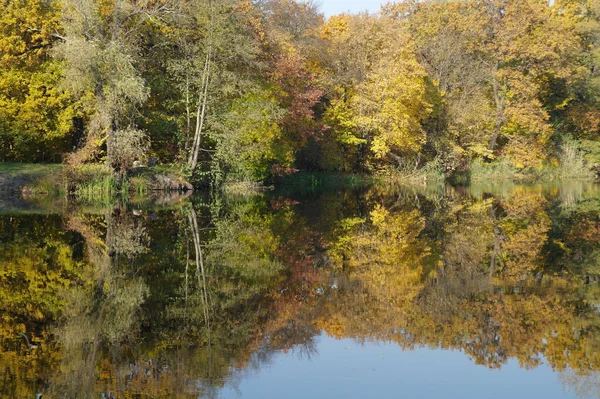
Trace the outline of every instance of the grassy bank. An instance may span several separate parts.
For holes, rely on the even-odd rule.
[[[174,167],[163,165],[150,168],[140,168],[129,172],[126,176],[118,177],[109,169],[102,165],[89,164],[78,167],[56,164],[0,163],[0,192],[33,195],[46,195],[56,197],[65,197],[82,202],[109,203],[116,199],[129,200],[133,197],[140,197],[147,196],[156,191],[190,191],[192,188],[183,175]]]
[[[440,159],[436,158],[435,160],[427,163],[421,167],[412,167],[406,166],[400,169],[396,168],[389,168],[381,172],[381,178],[388,182],[395,184],[425,185],[440,184],[445,184],[445,177],[443,171],[443,167]]]
[[[0,174],[15,174],[31,176],[38,176],[49,175],[55,173],[60,173],[64,169],[64,165],[60,164],[38,164],[16,163],[0,163]]]
[[[455,175],[450,179],[450,183],[457,185],[467,185],[473,183],[505,182],[520,183],[536,183],[560,181],[596,181],[598,177],[580,157],[568,155],[557,165],[545,165],[535,168],[524,170],[519,170],[506,160],[501,160],[489,163],[485,163],[480,160],[473,161],[467,171]]]
[[[532,183],[570,181],[593,181],[597,179],[596,173],[590,170],[588,161],[582,159],[580,151],[564,151],[559,163],[525,171],[517,169],[505,159],[487,163],[477,160],[473,161],[467,171],[458,173],[445,180],[440,163],[431,162],[423,167],[407,170],[384,170],[373,176],[356,174],[298,173],[276,179],[267,186],[255,183],[240,182],[225,184],[220,190],[229,195],[252,196],[264,191],[276,188],[278,192],[305,193],[333,190],[340,188],[359,188],[374,184],[387,185],[399,185],[442,186],[446,183],[459,186],[486,183]],[[153,192],[188,191],[193,189],[182,172],[177,167],[166,165],[139,168],[129,171],[125,177],[119,178],[110,169],[98,164],[89,164],[74,168],[66,165],[49,164],[0,163],[0,192],[6,192],[64,198],[84,203],[108,204],[117,201],[136,201],[151,196]]]
[[[34,194],[47,195],[64,195],[67,191],[64,176],[64,166],[59,164],[36,164],[14,163],[0,163],[0,192],[19,192],[32,195]]]

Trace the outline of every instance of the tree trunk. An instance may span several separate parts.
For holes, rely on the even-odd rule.
[[[497,267],[497,259],[499,259],[499,263],[501,263],[502,259],[501,244],[503,240],[502,233],[498,224],[495,211],[493,203],[491,204],[489,210],[490,216],[492,220],[494,233],[494,246],[490,264],[489,275],[490,279],[496,271]]]
[[[489,143],[488,149],[492,151],[496,149],[497,144],[497,140],[500,135],[501,129],[504,123],[505,99],[505,95],[500,93],[500,89],[498,80],[497,76],[498,70],[498,65],[496,65],[493,71],[492,83],[494,96],[494,100],[496,109],[494,131]]]
[[[213,2],[209,0],[209,32],[208,43],[203,72],[202,81],[196,113],[196,124],[193,141],[188,160],[188,167],[192,172],[196,169],[198,162],[198,158],[201,147],[201,142],[208,100],[208,91],[210,83],[210,78],[213,47],[214,41],[213,42],[214,36],[213,19],[214,13]]]
[[[188,166],[193,172],[196,168],[198,163],[198,156],[200,151],[203,128],[205,122],[205,118],[208,99],[208,90],[210,81],[211,63],[212,49],[209,47],[205,60],[205,64],[203,74],[201,91],[199,95],[196,113],[196,123],[193,142],[188,159]]]
[[[191,232],[195,248],[195,258],[196,262],[198,286],[202,290],[202,294],[201,298],[203,303],[203,310],[207,329],[210,335],[210,324],[209,305],[206,280],[206,277],[204,265],[204,259],[203,257],[197,218],[195,210],[191,207],[188,216]]]
[[[189,88],[190,90],[189,81],[189,75],[186,75],[186,88],[185,92],[186,96],[186,128],[184,140],[184,150],[187,150],[188,142],[189,137],[191,129],[191,118],[190,103]]]
[[[114,168],[115,161],[114,146],[115,137],[115,133],[114,129],[110,128],[107,135],[106,145],[107,147],[107,156],[106,161],[108,166],[112,169]]]

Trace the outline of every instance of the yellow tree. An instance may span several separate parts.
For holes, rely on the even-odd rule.
[[[60,155],[70,150],[72,138],[73,118],[78,114],[70,99],[70,95],[58,87],[62,75],[60,66],[50,58],[50,50],[54,44],[62,39],[61,32],[60,8],[58,2],[35,0],[19,0],[0,3],[0,155],[0,160],[24,160],[53,161],[60,160]]]
[[[572,34],[562,23],[560,16],[545,0],[483,0],[474,2],[473,25],[476,39],[474,53],[489,69],[488,81],[492,92],[492,98],[495,110],[494,132],[490,139],[489,148],[493,150],[497,148],[499,138],[503,137],[509,141],[505,149],[518,167],[533,166],[538,164],[544,159],[544,147],[552,132],[549,122],[548,110],[543,107],[541,90],[548,78],[568,78],[572,71],[571,55],[576,51],[576,43]]]
[[[576,56],[578,52],[578,41],[556,5],[550,5],[546,0],[480,0],[466,1],[454,0],[446,2],[427,1],[413,3],[409,9],[412,29],[416,37],[419,59],[426,67],[448,104],[448,124],[456,142],[473,155],[493,157],[492,152],[504,152],[521,168],[539,165],[545,159],[546,145],[552,132],[548,113],[560,105],[546,101],[548,88],[554,81],[571,79],[576,71]]]
[[[600,135],[600,78],[600,0],[556,0],[555,5],[560,12],[565,25],[572,29],[578,37],[580,49],[579,60],[580,72],[576,81],[569,88],[569,103],[566,109],[566,120],[570,127],[579,137],[595,139]]]
[[[396,306],[404,306],[414,299],[421,288],[425,273],[424,260],[430,253],[430,247],[419,236],[425,225],[425,221],[419,211],[403,211],[392,214],[382,206],[377,206],[371,211],[368,221],[361,219],[346,219],[340,225],[340,234],[338,240],[333,245],[331,256],[332,262],[338,267],[345,270],[354,278],[361,280],[367,290],[381,300]]]
[[[333,129],[336,139],[343,145],[358,146],[358,162],[364,161],[367,153],[378,159],[389,158],[401,164],[405,161],[404,156],[418,152],[425,141],[425,133],[420,123],[429,115],[430,107],[425,98],[425,72],[416,59],[410,35],[403,25],[387,17],[363,14],[355,16],[343,15],[332,17],[322,28],[322,36],[327,42],[327,71],[324,84],[329,87],[331,105],[326,112],[326,120]]]
[[[507,240],[502,247],[504,253],[505,263],[502,272],[503,276],[510,279],[520,279],[531,275],[541,266],[543,259],[543,254],[542,250],[548,238],[551,222],[545,208],[547,204],[543,196],[533,192],[521,191],[502,204],[507,215],[500,223],[500,227]]]

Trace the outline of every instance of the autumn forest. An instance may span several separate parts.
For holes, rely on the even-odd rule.
[[[0,397],[15,398],[361,398],[600,398],[600,137],[600,0],[413,0],[385,3],[378,11],[325,15],[315,0],[0,0]]]
[[[321,336],[361,343],[382,342],[409,352],[429,347],[458,352],[476,367],[499,374],[513,361],[526,370],[548,368],[552,378],[584,398],[597,397],[600,387],[597,377],[600,370],[600,292],[599,241],[600,189],[592,183],[578,182],[570,186],[538,187],[515,186],[504,190],[397,190],[380,186],[369,189],[330,191],[294,197],[276,193],[235,200],[209,201],[205,198],[144,207],[140,204],[49,208],[47,204],[20,211],[2,211],[0,221],[0,396],[32,399],[38,391],[50,398],[98,398],[112,393],[114,398],[155,398],[241,397],[217,393],[248,378],[249,370],[269,369],[272,359],[289,352],[318,360]],[[431,384],[438,384],[452,373],[446,370],[442,375],[430,375]],[[290,372],[289,379],[303,381],[311,376]],[[369,380],[372,370],[359,371],[360,381]],[[278,383],[271,378],[261,381],[266,389]],[[328,372],[332,374],[343,364],[334,364]],[[536,381],[533,371],[527,378]]]
[[[78,170],[101,163],[117,176],[126,176],[135,165],[159,164],[172,165],[193,181],[216,185],[233,181],[269,182],[298,172],[378,175],[463,182],[483,176],[545,176],[594,178],[600,161],[600,0],[495,0],[409,1],[385,4],[378,13],[342,14],[325,18],[316,3],[285,0],[4,0],[0,5],[0,162],[64,163]]]

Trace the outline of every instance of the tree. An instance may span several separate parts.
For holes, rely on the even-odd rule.
[[[184,136],[182,142],[182,148],[186,157],[186,166],[191,171],[195,171],[199,164],[200,154],[204,151],[220,150],[222,136],[226,145],[231,143],[227,135],[232,133],[222,121],[242,97],[263,96],[264,90],[259,79],[262,64],[260,59],[262,28],[252,4],[248,1],[228,0],[182,2],[179,13],[173,21],[173,39],[180,50],[175,59],[170,62],[169,69],[175,75],[185,114],[183,126]]]
[[[148,97],[148,91],[137,67],[136,56],[139,44],[138,34],[142,25],[155,22],[159,15],[169,10],[169,3],[148,1],[136,2],[117,0],[113,2],[85,2],[74,0],[64,3],[64,42],[59,45],[56,50],[65,67],[65,85],[83,100],[90,111],[91,117],[87,124],[87,135],[84,146],[71,156],[71,162],[79,163],[98,158],[102,146],[106,145],[106,162],[109,167],[122,173],[131,167],[135,157],[143,155],[146,140],[145,133],[135,128],[136,107],[144,102]]]
[[[54,45],[62,40],[62,28],[59,3],[52,1],[21,0],[0,3],[0,143],[1,161],[59,161],[64,153],[71,151],[74,132],[73,118],[81,116],[81,111],[73,101],[69,93],[58,87],[62,76],[62,68],[51,56],[51,50]]]
[[[280,120],[282,135],[277,147],[290,150],[293,156],[289,159],[280,159],[272,165],[271,174],[276,176],[294,172],[293,163],[299,166],[308,166],[305,158],[310,155],[309,145],[321,139],[324,127],[319,114],[319,107],[324,93],[319,81],[320,51],[322,47],[322,41],[318,35],[319,26],[323,23],[324,18],[313,1],[299,2],[287,0],[268,0],[259,2],[259,7],[263,14],[265,33],[265,46],[264,51],[267,62],[266,76],[268,84],[273,88],[273,94],[285,113]]]
[[[578,62],[580,69],[578,76],[569,87],[567,101],[568,105],[560,109],[560,118],[567,122],[568,129],[574,131],[575,135],[581,138],[596,139],[600,133],[600,112],[598,112],[600,85],[600,25],[600,2],[596,0],[587,1],[573,0],[556,1],[556,8],[561,10],[562,20],[577,35],[579,45]]]
[[[575,71],[574,57],[577,52],[577,40],[555,7],[542,0],[513,1],[509,0],[482,0],[470,2],[452,1],[415,3],[411,16],[420,56],[430,73],[439,80],[437,84],[449,103],[449,123],[456,131],[456,140],[475,155],[492,156],[489,152],[503,149],[519,168],[537,166],[546,158],[547,144],[552,131],[548,114],[556,104],[544,102],[545,89],[552,81],[571,78]],[[469,129],[485,132],[474,136]],[[488,141],[484,148],[481,140],[487,137]],[[477,123],[479,114],[483,115]]]
[[[384,16],[361,15],[355,16],[342,15],[331,18],[322,29],[322,35],[327,42],[329,54],[327,80],[331,105],[327,110],[325,118],[330,124],[338,141],[345,145],[358,146],[357,163],[362,167],[367,160],[365,156],[367,151],[376,159],[390,158],[401,165],[405,162],[403,156],[416,154],[425,142],[425,133],[420,124],[430,112],[430,107],[425,98],[425,72],[416,60],[410,35],[402,25]]]

